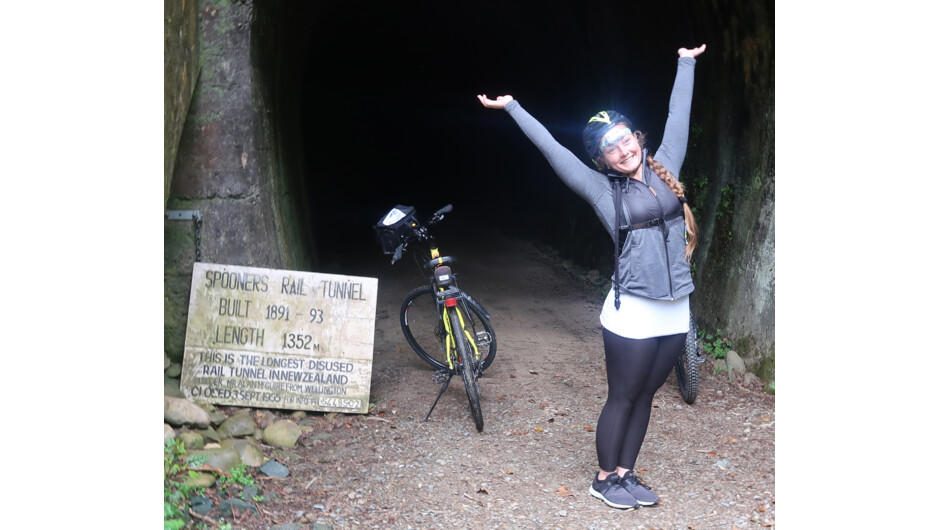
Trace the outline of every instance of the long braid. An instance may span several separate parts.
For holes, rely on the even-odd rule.
[[[697,242],[697,226],[692,211],[685,199],[684,186],[661,164],[648,154],[646,158],[647,164],[656,174],[675,194],[680,200],[683,209],[687,233],[686,256],[687,260],[691,261],[691,257]]]

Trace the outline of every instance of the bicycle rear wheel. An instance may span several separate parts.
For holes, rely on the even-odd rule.
[[[419,357],[436,369],[447,369],[446,350],[444,344],[446,333],[439,316],[433,291],[429,285],[412,290],[403,300],[400,312],[401,327],[406,340]],[[471,305],[467,304],[468,311],[462,311],[468,329],[475,339],[482,363],[482,370],[486,370],[495,359],[496,345],[495,333],[489,321]]]
[[[675,371],[681,394],[685,402],[689,404],[693,404],[697,397],[699,381],[699,354],[697,332],[697,328],[693,319],[690,314],[690,323],[684,348],[676,362]]]
[[[461,324],[459,314],[464,312],[455,307],[448,311],[449,318],[459,357],[460,363],[457,368],[463,379],[469,402],[470,411],[476,427],[479,432],[483,432],[483,422],[482,411],[480,403],[481,395],[477,378],[477,361],[465,332],[464,328]]]

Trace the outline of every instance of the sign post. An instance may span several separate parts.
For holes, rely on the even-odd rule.
[[[378,280],[373,278],[200,263],[194,263],[181,384],[181,389],[188,398],[217,404],[267,408],[368,413],[372,366],[377,286]]]

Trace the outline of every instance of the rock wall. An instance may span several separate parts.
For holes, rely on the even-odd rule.
[[[198,253],[201,261],[254,267],[303,269],[308,266],[303,246],[290,244],[299,224],[286,197],[291,193],[281,181],[283,169],[273,121],[277,119],[270,100],[270,91],[251,57],[253,44],[252,37],[253,3],[246,1],[207,0],[199,3],[195,15],[198,24],[200,73],[182,130],[166,206],[168,211],[198,211],[201,215],[201,225],[191,221],[165,220],[165,254],[164,349],[167,356],[178,363],[182,358],[193,263]]]
[[[188,111],[199,72],[199,47],[196,0],[165,0],[165,38],[164,49],[165,83],[164,106],[165,123],[164,130],[164,155],[165,169],[164,204],[168,198],[184,121]]]
[[[697,86],[710,86],[712,97],[697,99],[690,148],[683,179],[689,188],[690,202],[695,204],[701,232],[701,241],[695,256],[697,294],[693,295],[693,309],[701,326],[720,330],[731,338],[735,349],[747,361],[748,368],[767,382],[774,381],[775,331],[775,289],[774,14],[772,2],[745,2],[737,0],[715,0],[694,15],[716,33],[712,52],[720,55],[708,58],[717,64],[696,80]]]

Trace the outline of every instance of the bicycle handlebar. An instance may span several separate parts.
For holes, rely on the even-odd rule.
[[[414,240],[426,240],[434,238],[427,231],[426,227],[437,223],[444,219],[444,214],[449,213],[453,210],[452,204],[448,204],[435,212],[429,217],[424,226],[416,226],[414,233],[406,238],[401,242],[396,249],[391,262],[392,265],[402,257],[409,243]]]
[[[431,216],[426,223],[428,225],[436,224],[437,222],[441,221],[446,213],[450,213],[453,209],[452,205],[448,204],[431,215]]]

